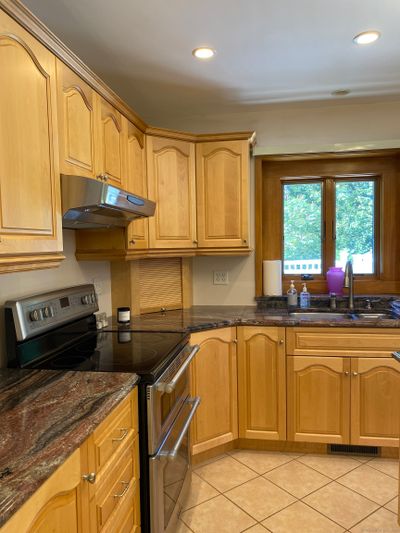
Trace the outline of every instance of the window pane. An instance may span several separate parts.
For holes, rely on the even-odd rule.
[[[336,266],[344,267],[348,259],[352,259],[354,272],[360,274],[369,274],[374,273],[375,211],[375,180],[355,181],[336,182],[336,262]]]
[[[322,182],[294,184],[283,184],[284,220],[284,274],[320,274],[322,270],[322,248],[321,244],[322,238],[321,224],[322,216]]]

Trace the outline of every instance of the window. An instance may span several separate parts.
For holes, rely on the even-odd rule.
[[[283,245],[284,275],[300,275],[304,274],[323,275],[331,265],[344,267],[348,259],[352,259],[354,272],[358,274],[372,275],[376,273],[375,258],[377,223],[376,209],[377,199],[377,177],[340,177],[336,176],[310,179],[283,179]]]

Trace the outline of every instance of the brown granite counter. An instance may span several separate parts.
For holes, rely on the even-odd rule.
[[[131,391],[138,381],[137,374],[38,370],[0,369],[0,528],[39,487],[95,429],[121,400]]]
[[[254,306],[193,306],[192,308],[183,310],[176,310],[157,313],[151,313],[132,318],[128,328],[134,331],[184,331],[193,332],[217,328],[241,325],[279,326],[284,327],[298,326],[313,327],[392,328],[400,327],[400,317],[394,318],[363,318],[351,319],[344,314],[335,319],[315,318],[311,313],[305,318],[293,318],[285,309],[261,309]],[[117,326],[115,320],[112,325]]]

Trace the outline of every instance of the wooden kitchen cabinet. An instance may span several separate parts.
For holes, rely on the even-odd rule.
[[[61,220],[58,151],[56,68],[55,57],[28,33],[2,11],[0,11],[0,69],[2,76],[0,95],[0,187],[1,191],[0,206],[0,272],[57,266],[63,258]]]
[[[153,136],[147,136],[147,154],[148,194],[150,199],[156,202],[155,216],[149,218],[149,232],[150,248],[192,248],[197,246],[196,229],[195,161],[195,143]]]
[[[140,523],[139,450],[137,388],[135,388],[106,418],[79,448],[72,453],[66,460],[0,529],[2,533],[140,533]],[[88,474],[92,474],[91,482],[86,479]]]
[[[328,357],[288,356],[287,361],[287,436],[289,441],[298,441],[346,444],[350,443],[350,359],[342,357]]]
[[[249,144],[248,140],[201,142],[196,145],[197,201],[197,219],[199,247],[210,248],[248,247],[248,218],[249,158]]]
[[[82,463],[85,473],[96,473],[95,483],[84,482],[84,492],[86,515],[82,518],[86,519],[86,528],[90,533],[132,531],[139,531],[140,525],[139,482],[140,475],[139,468],[138,409],[137,389],[136,387],[96,429],[87,440],[82,448],[83,459]]]
[[[147,185],[145,135],[134,125],[125,118],[124,125],[126,128],[127,147],[126,168],[126,189],[131,192],[145,198],[148,196]],[[144,218],[133,221],[129,226],[127,230],[127,248],[133,250],[148,249],[148,219]]]
[[[96,174],[95,163],[95,128],[94,105],[95,92],[85,82],[63,63],[57,59],[58,108],[59,132],[60,166],[61,173],[69,175],[77,175],[95,178]]]
[[[126,186],[125,176],[126,174],[126,132],[123,126],[123,118],[120,112],[118,111],[102,97],[97,94],[95,96],[95,118],[96,116],[95,138],[96,176],[106,176],[107,182],[125,190]]]
[[[248,327],[238,327],[238,392],[239,414],[239,437],[251,439],[286,440],[286,365],[285,342],[285,329],[276,327]]]
[[[236,328],[225,328],[196,333],[191,336],[191,344],[200,344],[200,350],[195,357],[191,365],[191,396],[200,396],[201,403],[195,415],[191,428],[191,434],[192,454],[194,455],[223,444],[233,441],[238,438],[237,389],[237,371]]]
[[[400,366],[397,361],[387,358],[354,358],[351,362],[351,444],[379,446],[398,446],[400,428],[399,424],[400,416]]]
[[[81,511],[80,496],[81,474],[80,450],[78,449],[65,461],[20,509],[17,513],[12,516],[0,530],[3,533],[47,533],[51,532],[64,533],[77,533],[82,531],[80,517]]]

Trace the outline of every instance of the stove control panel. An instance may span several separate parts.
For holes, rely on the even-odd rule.
[[[98,311],[98,306],[97,297],[93,285],[81,285],[33,296],[19,300],[6,302],[5,307],[11,309],[17,337],[17,341],[21,341],[77,319],[90,315]]]

